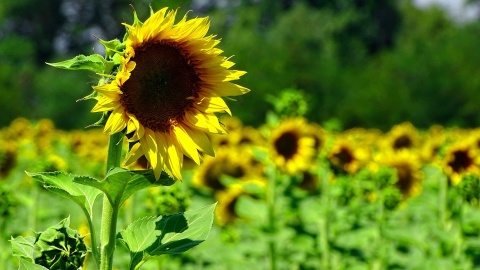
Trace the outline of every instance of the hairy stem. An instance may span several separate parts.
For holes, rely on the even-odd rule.
[[[111,205],[111,204],[106,195],[104,195],[103,202],[100,238],[100,244],[101,248],[100,257],[100,270],[111,270],[113,265],[113,255],[115,248],[116,229],[119,207],[118,205]],[[106,171],[109,172],[112,168],[119,167],[121,158],[123,138],[124,133],[116,133],[111,135],[109,141],[108,153]]]

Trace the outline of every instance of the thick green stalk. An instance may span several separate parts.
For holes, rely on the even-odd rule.
[[[276,186],[277,178],[276,180],[277,175],[275,167],[274,169],[273,167],[271,175],[269,175],[268,180],[267,200],[268,210],[268,221],[269,243],[270,270],[276,270],[276,240],[275,236],[276,230],[276,216],[275,212],[276,194]]]
[[[441,175],[439,178],[439,201],[438,199],[439,205],[439,223],[442,229],[445,229],[446,225],[447,213],[448,206],[446,205],[448,204],[447,199],[448,183],[448,179],[445,175]]]
[[[111,204],[105,194],[103,200],[102,216],[100,238],[101,251],[100,254],[100,270],[111,270],[113,265],[113,255],[115,248],[116,229],[119,207]],[[107,162],[106,171],[109,172],[112,168],[120,166],[123,138],[124,134],[120,132],[110,136],[109,142]]]
[[[329,224],[330,206],[329,207],[330,202],[329,193],[329,183],[328,183],[330,175],[327,168],[324,172],[320,171],[325,168],[321,167],[319,171],[319,175],[322,175],[321,182],[321,188],[322,193],[321,197],[322,205],[324,208],[322,212],[322,217],[318,223],[319,229],[318,240],[318,244],[320,248],[322,269],[330,269],[330,260],[329,237],[328,229]]]

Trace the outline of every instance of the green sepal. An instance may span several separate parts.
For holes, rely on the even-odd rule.
[[[101,55],[97,54],[87,56],[83,55],[79,55],[71,59],[60,62],[54,63],[47,63],[48,65],[59,68],[70,70],[89,70],[101,74],[106,74],[110,72],[113,68],[114,64],[112,61],[108,61],[104,59]]]
[[[216,203],[199,209],[167,216],[147,217],[138,220],[129,225],[127,228],[119,233],[119,238],[125,245],[130,252],[131,260],[130,269],[135,269],[138,264],[146,261],[155,256],[166,254],[180,254],[205,241],[208,236],[212,226]]]
[[[112,206],[119,207],[134,193],[142,189],[154,186],[167,186],[172,185],[176,181],[163,172],[162,173],[159,180],[156,180],[152,170],[136,171],[132,171],[117,167],[110,170],[103,181],[99,181],[89,177],[79,177],[74,180],[77,183],[97,188],[105,193]]]
[[[104,112],[99,120],[96,122],[87,126],[86,128],[95,127],[101,127],[105,126],[106,122],[107,122],[109,113],[108,112]]]
[[[93,207],[96,199],[101,193],[100,191],[94,188],[75,183],[74,180],[78,178],[90,178],[87,176],[79,176],[62,172],[46,172],[34,173],[26,172],[26,174],[42,183],[47,190],[60,196],[70,199],[80,206],[88,218],[92,218]]]
[[[114,56],[116,56],[116,55],[120,56],[120,54],[123,54],[123,50],[125,49],[125,44],[120,41],[121,40],[115,39],[107,41],[100,39],[99,38],[99,42],[105,47],[105,59],[107,59],[112,60],[115,65],[121,64],[120,63],[120,58]]]

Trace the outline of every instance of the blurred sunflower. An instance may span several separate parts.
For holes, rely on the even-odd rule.
[[[253,178],[261,178],[262,171],[261,164],[255,163],[253,161],[253,157],[249,150],[245,148],[237,149],[238,148],[221,147],[215,157],[205,157],[204,163],[195,171],[192,182],[195,186],[215,190],[223,190],[227,188],[227,186],[222,180],[224,176],[227,176],[242,181],[247,181]]]
[[[307,126],[306,132],[312,139],[313,137],[314,143],[315,155],[318,155],[322,150],[325,145],[327,137],[327,133],[322,127],[317,124],[313,123],[312,123]]]
[[[0,141],[0,178],[7,177],[8,175],[11,171],[16,165],[17,161],[17,142],[3,139],[1,140]]]
[[[234,184],[224,191],[220,191],[216,193],[216,198],[218,202],[215,212],[218,222],[222,227],[237,220],[239,217],[236,210],[237,203],[242,195],[250,195],[247,188],[247,185],[254,185],[262,188],[265,186],[263,182],[259,182],[254,180]]]
[[[375,158],[381,165],[385,165],[395,169],[397,178],[394,184],[400,191],[403,195],[404,199],[416,196],[420,194],[422,188],[423,174],[421,170],[422,164],[419,157],[415,152],[405,149],[395,152],[395,153],[387,151],[382,153]]]
[[[175,25],[176,11],[169,11],[165,8],[153,13],[143,24],[134,13],[135,22],[131,25],[125,24],[127,31],[125,43],[126,48],[121,58],[121,63],[115,79],[106,84],[95,86],[94,90],[102,95],[91,112],[111,112],[105,125],[104,131],[111,134],[125,130],[129,140],[133,144],[126,158],[126,165],[130,164],[140,157],[145,156],[151,165],[158,179],[163,169],[176,179],[182,179],[181,170],[184,154],[199,164],[202,160],[199,151],[211,155],[215,155],[206,133],[226,133],[214,113],[219,112],[231,112],[222,97],[242,95],[250,90],[231,82],[240,78],[246,72],[228,69],[235,64],[220,54],[224,51],[214,47],[220,43],[211,35],[206,36],[209,26],[209,17],[189,19],[185,16]]]
[[[450,181],[453,185],[457,185],[461,180],[463,175],[468,174],[473,174],[478,175],[479,173],[477,152],[475,147],[467,141],[462,141],[448,147],[443,161],[443,170],[445,174],[449,177]]]
[[[406,123],[399,124],[392,127],[390,131],[386,134],[385,139],[381,148],[383,149],[387,148],[395,151],[400,150],[405,148],[410,149],[417,147],[419,139],[419,135],[417,130],[410,122],[404,122]]]
[[[327,154],[327,158],[332,169],[338,173],[353,174],[355,173],[365,165],[369,158],[369,154],[367,150],[362,147],[358,146],[354,146],[349,140],[342,138],[337,138],[332,146],[329,150]]]
[[[270,157],[279,169],[289,174],[294,174],[300,171],[306,170],[310,168],[315,157],[315,140],[306,132],[308,125],[304,118],[291,118],[285,120],[276,128],[272,131],[270,138]]]

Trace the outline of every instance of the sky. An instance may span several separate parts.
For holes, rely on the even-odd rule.
[[[413,0],[417,5],[421,7],[426,7],[430,5],[435,4],[440,6],[446,9],[451,16],[457,21],[468,21],[473,19],[477,17],[480,12],[480,7],[477,5],[466,5],[464,0]]]

